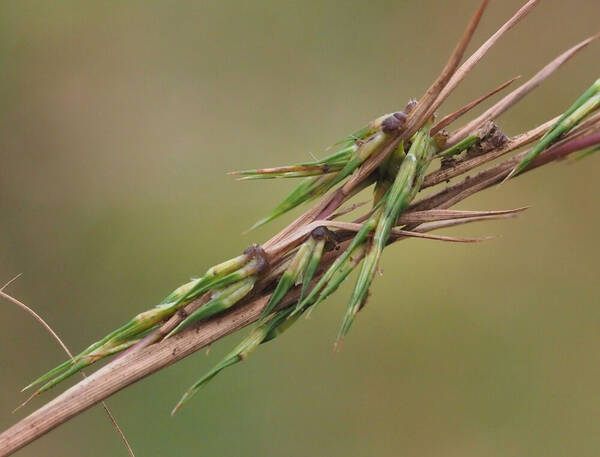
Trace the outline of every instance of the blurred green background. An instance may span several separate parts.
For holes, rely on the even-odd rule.
[[[43,315],[73,350],[80,349],[141,310],[148,308],[191,276],[265,238],[286,223],[281,219],[245,237],[240,233],[268,211],[292,187],[292,182],[235,182],[224,173],[234,169],[292,163],[309,157],[379,114],[403,107],[408,98],[420,96],[442,67],[477,4],[476,0],[297,1],[55,1],[2,1],[0,19],[0,283],[24,273],[9,290]],[[597,263],[600,253],[598,204],[600,156],[582,162],[549,166],[463,202],[462,209],[501,209],[533,205],[520,219],[462,227],[445,233],[476,235],[497,234],[502,238],[479,245],[455,245],[420,240],[403,242],[391,248],[383,260],[384,276],[376,280],[371,300],[355,324],[340,353],[332,354],[332,345],[348,296],[348,287],[278,341],[263,347],[243,365],[224,372],[173,419],[168,414],[181,393],[241,337],[232,336],[214,346],[209,357],[202,352],[121,392],[108,401],[138,456],[486,456],[597,456],[600,451],[600,320]],[[598,30],[598,0],[546,0],[489,54],[444,106],[443,115],[518,73],[528,77],[564,49]],[[65,357],[52,339],[28,316],[4,300],[0,304],[0,428],[4,429],[66,387],[60,387],[14,416],[9,413],[23,398],[20,388]],[[598,77],[599,44],[594,44],[499,121],[508,134],[515,134],[557,114]],[[21,456],[119,456],[127,453],[98,406],[20,451]],[[493,1],[474,39],[478,45],[520,6],[521,0]]]

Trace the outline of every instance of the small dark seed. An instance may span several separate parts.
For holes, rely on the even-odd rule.
[[[329,235],[329,231],[326,227],[322,226],[319,226],[312,231],[311,234],[312,237],[318,240],[326,237]]]
[[[395,117],[399,120],[403,122],[406,122],[407,116],[404,112],[400,111],[398,112],[396,112],[392,115]]]
[[[401,123],[397,118],[392,115],[385,119],[382,123],[382,131],[387,134],[392,133],[396,131],[400,128],[401,124]]]
[[[407,115],[403,112],[396,112],[389,116],[382,122],[382,131],[388,134],[402,129],[406,123]]]

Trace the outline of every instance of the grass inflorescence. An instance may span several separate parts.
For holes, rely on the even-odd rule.
[[[525,83],[498,102],[482,115],[454,131],[444,130],[471,109],[512,83],[514,78],[435,123],[435,112],[454,88],[502,35],[534,7],[538,0],[530,0],[494,35],[460,66],[460,61],[487,4],[484,0],[443,71],[419,101],[412,101],[403,109],[379,117],[335,144],[334,151],[320,159],[290,165],[231,172],[240,180],[299,178],[303,179],[271,212],[257,222],[253,228],[263,225],[302,205],[320,198],[318,203],[267,242],[251,247],[240,255],[210,268],[205,274],[177,288],[155,307],[139,314],[80,353],[33,381],[28,387],[40,386],[35,394],[43,392],[100,359],[127,350],[132,351],[176,336],[195,323],[213,318],[260,296],[269,295],[255,327],[241,343],[185,393],[173,411],[177,410],[203,386],[225,368],[242,361],[261,344],[274,339],[297,321],[299,317],[332,295],[353,271],[357,278],[337,335],[337,343],[347,335],[358,313],[366,303],[384,251],[390,243],[409,236],[449,241],[479,241],[425,234],[429,231],[458,224],[511,216],[522,210],[470,212],[447,209],[473,193],[528,170],[578,151],[579,159],[599,150],[600,108],[600,78],[556,120],[512,138],[506,137],[495,122],[497,118],[596,37],[586,40],[562,54]],[[533,143],[532,147],[468,180],[451,184],[429,197],[415,201],[423,187],[436,185],[514,150]],[[351,197],[370,187],[372,191],[367,212],[351,221],[340,220],[347,212],[343,206]],[[429,175],[428,171],[437,159],[441,159],[441,169]]]

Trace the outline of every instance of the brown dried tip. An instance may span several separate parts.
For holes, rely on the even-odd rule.
[[[520,213],[528,209],[527,207],[514,208],[516,209],[502,210],[471,211],[461,210],[439,209],[435,209],[420,211],[415,211],[403,214],[396,222],[396,225],[419,224],[430,222],[443,221],[461,219],[470,219],[485,216],[501,216]]]
[[[432,116],[434,112],[440,105],[443,100],[437,98],[448,83],[456,71],[467,47],[472,38],[476,28],[479,23],[484,11],[490,0],[483,0],[472,18],[444,68],[438,77],[421,98],[413,112],[407,127],[409,137],[413,134],[426,120]]]
[[[27,399],[14,409],[12,410],[11,414],[15,414],[17,412],[32,401],[32,400],[37,397],[42,393],[38,390],[28,397]]]
[[[435,105],[440,106],[443,102],[456,87],[497,42],[500,38],[520,21],[524,17],[538,4],[540,0],[530,0],[524,5],[505,23],[482,45],[458,68],[441,92],[435,102]]]
[[[437,133],[481,103],[505,88],[521,77],[520,75],[509,80],[482,96],[470,102],[461,108],[441,119],[431,130],[431,135]]]
[[[593,41],[599,38],[600,34],[597,34],[586,39],[565,51],[545,66],[526,82],[506,96],[501,100],[478,117],[456,131],[449,136],[448,143],[449,147],[454,145],[466,137],[475,129],[482,125],[489,120],[496,119],[542,83],[546,79],[571,58]]]

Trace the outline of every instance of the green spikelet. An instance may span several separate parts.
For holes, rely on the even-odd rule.
[[[394,181],[388,193],[383,197],[385,202],[383,214],[379,219],[372,240],[368,242],[368,248],[363,262],[338,335],[338,341],[346,335],[356,315],[366,300],[370,286],[374,277],[383,251],[389,238],[390,232],[398,217],[406,208],[420,187],[421,183],[418,178],[418,173],[422,177],[433,155],[434,148],[433,143],[429,135],[429,124],[418,132],[413,138],[411,148],[402,161]]]
[[[536,145],[529,151],[518,165],[512,171],[506,179],[516,175],[522,171],[543,151],[547,148],[561,136],[569,131],[588,115],[600,106],[600,79],[597,79],[591,87],[582,94],[548,131]]]

